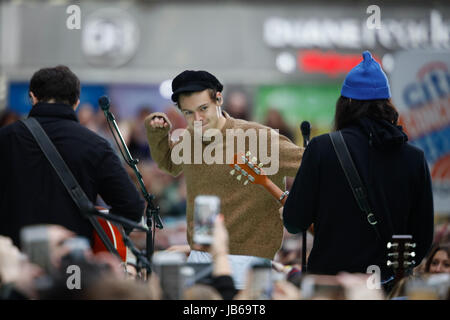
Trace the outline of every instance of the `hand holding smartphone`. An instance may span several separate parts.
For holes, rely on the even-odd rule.
[[[215,221],[217,217],[220,212],[220,200],[217,196],[201,195],[195,198],[194,207],[194,229],[193,242],[199,245],[210,246],[213,241],[213,234]]]

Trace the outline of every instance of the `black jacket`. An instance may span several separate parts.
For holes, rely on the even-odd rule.
[[[20,121],[0,129],[0,234],[11,237],[16,245],[20,246],[20,230],[23,226],[40,223],[61,225],[92,240],[92,227],[88,220],[82,217],[75,204],[28,129]],[[28,115],[37,119],[58,150],[89,199],[95,203],[98,195],[112,208],[111,212],[120,214],[127,218],[138,221],[144,212],[144,203],[119,159],[107,141],[80,124],[73,109],[69,105],[57,104],[37,103]]]
[[[335,274],[341,271],[366,273],[367,267],[371,265],[378,265],[381,269],[383,277],[389,276],[390,272],[386,267],[386,255],[385,244],[378,240],[375,232],[358,206],[333,148],[330,137],[326,134],[312,139],[305,151],[302,162],[284,208],[284,224],[289,232],[296,233],[307,229],[313,222],[315,231],[313,247],[308,260],[308,272],[320,274]],[[368,190],[369,202],[379,222],[379,228],[384,240],[388,241],[392,234],[411,234],[417,244],[415,261],[418,265],[430,248],[433,236],[433,203],[431,181],[429,170],[423,151],[407,143],[407,136],[401,131],[401,127],[394,126],[385,121],[363,118],[357,123],[342,130],[342,133],[361,179]]]

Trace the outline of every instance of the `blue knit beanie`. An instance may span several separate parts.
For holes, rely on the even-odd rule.
[[[349,72],[344,81],[341,92],[342,96],[359,100],[366,100],[387,99],[391,97],[388,80],[380,65],[373,59],[371,54],[368,50],[363,53],[363,60]]]

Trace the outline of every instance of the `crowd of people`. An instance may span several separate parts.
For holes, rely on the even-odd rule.
[[[119,127],[132,156],[139,161],[137,165],[145,185],[154,198],[164,225],[164,229],[156,229],[152,264],[146,268],[129,249],[125,261],[110,252],[94,252],[91,245],[92,227],[66,192],[57,175],[27,131],[19,116],[8,110],[0,118],[0,148],[8,155],[1,158],[0,214],[4,222],[0,229],[0,299],[71,299],[154,300],[169,299],[192,300],[333,300],[450,299],[450,263],[448,222],[434,224],[430,176],[422,152],[406,143],[407,137],[397,124],[398,114],[390,101],[390,90],[386,77],[369,52],[365,52],[361,63],[348,74],[337,103],[334,131],[343,133],[362,179],[368,186],[371,210],[366,220],[350,188],[341,187],[347,182],[333,151],[331,140],[325,135],[313,139],[305,150],[292,142],[296,136],[277,110],[269,110],[264,125],[251,121],[251,108],[242,91],[231,94],[226,105],[222,94],[223,86],[216,77],[205,71],[184,71],[174,79],[172,85],[174,106],[168,107],[165,113],[156,112],[149,106],[143,106],[134,119],[118,120]],[[30,81],[30,96],[33,106],[29,116],[37,119],[50,137],[82,187],[88,202],[110,208],[110,212],[139,223],[144,211],[144,201],[139,195],[139,182],[133,170],[124,164],[103,112],[87,104],[79,106],[80,81],[66,66],[38,70]],[[174,148],[185,142],[199,121],[203,134],[231,129],[259,129],[279,139],[280,170],[271,179],[282,195],[277,200],[268,192],[239,186],[229,187],[235,181],[223,164],[174,163],[171,155]],[[202,247],[193,241],[194,199],[204,193],[220,196],[222,208],[215,220],[212,245]],[[386,266],[386,235],[413,234],[417,264],[407,268],[401,279],[393,277],[393,271]],[[123,228],[138,250],[147,250],[147,233]],[[390,180],[392,170],[404,175],[409,184]],[[365,272],[368,265],[379,265],[380,274]],[[302,270],[302,251],[307,255],[307,270]],[[26,186],[21,183],[24,173],[31,182]],[[373,232],[372,225],[381,227],[381,235]],[[22,201],[23,194],[39,204]],[[210,137],[201,142],[205,149],[211,141]],[[377,159],[366,169],[365,164],[369,159]],[[304,249],[301,234],[307,235]]]
[[[197,281],[189,281],[189,274],[177,279],[172,272],[169,279],[167,274],[155,272],[159,266],[155,266],[153,273],[144,281],[131,262],[126,266],[111,253],[93,254],[89,247],[82,248],[74,248],[68,243],[77,236],[63,227],[55,225],[46,225],[48,237],[48,255],[51,261],[51,268],[47,270],[33,262],[6,237],[0,235],[0,299],[7,300],[37,299],[66,300],[78,299],[95,300],[153,300],[170,299],[175,287],[180,291],[178,298],[182,300],[258,300],[262,299],[275,300],[406,300],[422,299],[439,300],[450,300],[450,253],[448,244],[436,244],[423,263],[415,268],[412,274],[400,280],[392,290],[387,292],[381,288],[371,288],[368,284],[371,275],[355,273],[340,273],[334,276],[302,274],[300,265],[295,254],[299,252],[298,248],[283,248],[284,252],[292,254],[289,258],[285,255],[280,255],[273,263],[272,268],[266,270],[270,276],[269,281],[255,282],[259,279],[251,275],[259,269],[248,269],[249,275],[245,288],[237,291],[231,276],[232,270],[227,258],[228,250],[228,234],[223,222],[223,216],[218,216],[215,222],[214,239],[210,249],[213,258],[211,271]],[[67,271],[70,265],[80,266],[82,276],[78,280]],[[178,268],[189,265],[182,261]],[[449,241],[448,233],[442,241]]]

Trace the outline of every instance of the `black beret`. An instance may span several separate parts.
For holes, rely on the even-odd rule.
[[[181,73],[174,78],[172,82],[172,91],[173,93],[171,97],[173,102],[178,102],[178,97],[180,93],[187,92],[197,92],[202,91],[206,89],[214,89],[220,92],[223,90],[223,86],[215,76],[206,71],[198,71],[186,70]]]

